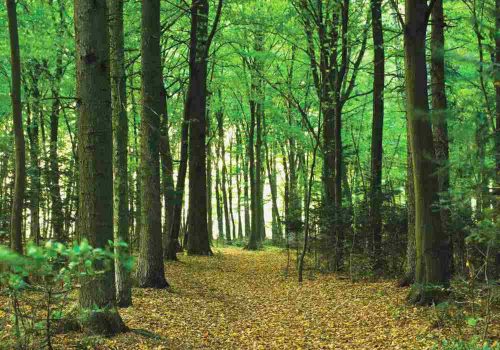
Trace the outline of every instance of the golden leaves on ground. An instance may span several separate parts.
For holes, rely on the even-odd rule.
[[[173,287],[169,290],[134,289],[134,307],[119,310],[126,323],[133,331],[106,341],[103,347],[122,349],[360,349],[420,349],[431,348],[439,338],[450,335],[450,329],[433,329],[426,315],[430,309],[408,307],[403,304],[407,290],[394,287],[394,282],[356,283],[339,279],[332,275],[320,275],[299,285],[293,273],[287,279],[282,272],[287,262],[284,253],[277,251],[250,252],[227,247],[213,257],[196,257],[180,256],[180,262],[168,263],[166,269],[169,282]]]

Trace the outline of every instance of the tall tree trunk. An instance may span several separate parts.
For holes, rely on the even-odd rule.
[[[412,156],[410,146],[409,131],[407,134],[407,175],[406,179],[407,211],[407,243],[406,252],[405,273],[403,277],[399,282],[399,286],[403,287],[413,284],[415,280],[416,268],[416,251],[415,228],[415,198],[413,174]]]
[[[373,96],[373,114],[372,129],[371,152],[371,190],[370,217],[372,233],[373,247],[372,255],[375,269],[380,271],[382,260],[382,220],[381,211],[383,198],[382,191],[382,171],[383,149],[383,132],[384,110],[384,92],[385,62],[384,43],[382,21],[381,0],[371,0],[372,26],[374,53],[373,63],[374,67]]]
[[[277,182],[275,164],[275,159],[274,155],[271,155],[268,144],[265,142],[266,161],[266,165],[268,176],[269,183],[271,191],[272,207],[272,240],[274,244],[280,244],[282,240],[281,220],[279,211],[278,206]]]
[[[23,253],[22,216],[25,188],[26,177],[25,142],[23,128],[21,94],[21,70],[17,19],[16,4],[16,0],[6,0],[6,4],[8,16],[8,21],[10,44],[11,66],[11,96],[15,150],[15,169],[14,190],[11,211],[11,219],[10,230],[11,248],[15,251],[21,254]]]
[[[445,82],[445,63],[444,30],[445,24],[443,10],[443,0],[437,0],[432,9],[431,55],[431,79],[432,101],[433,131],[433,136],[435,147],[436,157],[439,167],[439,171],[438,175],[439,181],[440,211],[443,232],[448,238],[448,256],[451,272],[453,266],[452,239],[452,235],[450,227],[451,222],[451,212],[448,206],[450,185],[449,163],[449,144],[447,118],[447,102]]]
[[[236,130],[236,142],[238,146],[236,156],[236,164],[237,172],[236,176],[237,198],[237,206],[238,228],[238,239],[241,240],[243,239],[243,222],[241,214],[241,199],[242,195],[241,190],[242,170],[241,161],[242,161],[241,148],[242,143],[241,134],[238,127]]]
[[[30,208],[30,236],[38,245],[40,242],[40,202],[41,180],[40,155],[39,122],[43,120],[41,117],[40,95],[39,84],[39,78],[42,72],[42,66],[38,61],[34,60],[33,65],[29,70],[30,80],[32,85],[30,91],[32,102],[30,110],[27,117],[28,125],[28,134],[30,157],[30,170],[29,172],[31,181],[29,210]]]
[[[495,26],[496,30],[495,43],[495,62],[496,66],[495,71],[495,82],[494,80],[496,95],[496,115],[495,138],[495,150],[496,158],[495,156],[496,166],[496,189],[495,193],[496,199],[496,213],[495,220],[499,220],[498,216],[500,215],[500,0],[496,0],[496,12],[495,10],[496,17]],[[496,256],[496,262],[497,270],[496,272],[497,278],[500,278],[500,249],[497,249]]]
[[[254,147],[255,143],[256,110],[255,106],[256,106],[255,102],[252,98],[250,101],[250,121],[248,137],[247,151],[249,162],[248,169],[249,167],[250,193],[250,230],[248,234],[249,238],[247,249],[252,250],[257,250],[260,246],[260,237],[258,233],[257,208],[257,199],[256,172],[255,151]]]
[[[141,209],[142,205],[141,203],[140,180],[140,148],[138,140],[138,122],[137,118],[138,112],[136,107],[137,105],[135,100],[134,85],[134,79],[131,73],[133,73],[131,68],[130,77],[131,92],[130,93],[132,109],[133,143],[133,147],[135,170],[135,180],[132,187],[134,187],[135,193],[135,201],[134,224],[134,234],[130,240],[131,244],[131,251],[135,250],[134,249],[133,244],[138,240],[140,235]]]
[[[233,210],[233,178],[232,171],[233,167],[232,163],[233,157],[232,158],[233,152],[233,142],[232,138],[229,142],[230,142],[229,149],[229,164],[228,189],[227,187],[228,193],[228,205],[229,213],[231,221],[232,237],[234,239],[236,239],[236,231],[235,220]]]
[[[56,69],[54,74],[51,78],[51,86],[52,102],[49,125],[50,129],[49,160],[48,158],[49,167],[47,176],[48,180],[51,208],[51,223],[53,236],[56,241],[63,242],[66,240],[64,226],[64,220],[63,205],[61,195],[60,180],[59,157],[58,152],[59,132],[59,119],[62,107],[60,99],[60,91],[61,81],[64,74],[63,60],[64,48],[59,44],[57,48],[56,65]],[[62,37],[65,33],[66,25],[64,12],[65,10],[63,1],[59,1],[57,12],[59,19],[54,14],[53,19],[58,36]]]
[[[167,250],[165,258],[170,261],[174,261],[177,260],[176,254],[180,246],[179,239],[182,222],[182,215],[184,195],[186,174],[187,174],[188,158],[189,119],[189,115],[185,111],[181,131],[180,160],[177,177],[172,218],[172,221],[168,235]]]
[[[86,238],[94,248],[105,248],[109,240],[113,240],[113,172],[111,89],[110,84],[109,57],[108,12],[105,0],[74,0],[77,79],[78,123],[79,183],[79,212],[77,224],[77,231],[81,238]],[[84,327],[95,333],[109,335],[124,331],[125,326],[115,307],[115,288],[113,270],[96,277],[83,278],[80,294],[80,304],[87,314],[83,323]]]
[[[193,0],[191,6],[191,26],[189,68],[190,74],[186,110],[190,122],[189,143],[189,205],[188,226],[187,230],[189,237],[187,245],[188,254],[201,255],[211,255],[211,251],[208,237],[207,216],[206,156],[206,100],[208,33],[208,21],[209,5],[208,0]]]
[[[142,95],[141,123],[140,127],[141,137],[141,163],[140,167],[141,195],[141,218],[140,251],[137,266],[137,279],[140,287],[164,288],[168,286],[164,271],[161,226],[160,171],[159,160],[160,118],[165,112],[165,95],[162,76],[160,40],[161,35],[160,14],[160,0],[143,0],[142,7],[141,55],[142,59],[142,85],[141,89]]]
[[[431,290],[423,287],[428,284],[447,286],[450,278],[448,250],[448,238],[442,229],[440,213],[433,210],[433,206],[439,201],[439,184],[437,176],[437,167],[435,163],[435,151],[429,112],[427,82],[426,51],[426,29],[428,22],[428,8],[426,0],[406,0],[405,47],[405,62],[407,105],[407,110],[412,158],[415,198],[416,282],[421,287],[413,300],[422,303],[428,303],[439,297],[436,290]]]
[[[169,120],[167,107],[165,108],[165,112],[163,116],[161,128],[161,136],[160,151],[162,171],[163,195],[164,209],[165,215],[164,222],[163,237],[162,241],[163,245],[163,254],[165,258],[168,254],[168,246],[170,229],[172,225],[175,196],[175,189],[173,175],[173,160],[171,151],[169,131]]]
[[[218,229],[218,239],[220,240],[224,240],[224,230],[223,211],[223,207],[221,195],[222,190],[221,189],[221,181],[220,170],[218,166],[216,168],[216,205]]]
[[[216,114],[218,127],[218,150],[219,160],[221,164],[221,183],[220,183],[223,206],[224,213],[225,235],[225,239],[229,242],[231,242],[231,229],[229,209],[228,201],[227,180],[227,169],[225,157],[226,157],[225,148],[224,128],[223,121],[223,111],[219,110]],[[220,90],[219,93],[220,96]]]
[[[243,157],[243,178],[244,182],[243,191],[244,201],[243,199],[244,205],[244,236],[248,238],[250,234],[251,230],[251,223],[250,214],[251,200],[249,190],[250,186],[249,171],[249,161],[248,152],[245,152],[245,155],[241,157]]]
[[[213,240],[213,216],[212,195],[212,188],[213,184],[212,177],[212,145],[210,133],[211,132],[210,127],[210,118],[207,118],[207,133],[208,137],[207,148],[207,218],[208,232],[210,244]]]
[[[124,56],[123,0],[108,0],[109,14],[110,44],[110,64],[112,111],[113,137],[114,207],[114,237],[115,243],[124,242],[129,244],[129,230],[128,165],[128,124],[126,90],[126,80]],[[118,257],[115,261],[115,271],[116,301],[119,306],[126,307],[132,305],[131,284],[129,273]],[[115,252],[121,256],[130,254],[129,249],[118,244],[115,248]]]

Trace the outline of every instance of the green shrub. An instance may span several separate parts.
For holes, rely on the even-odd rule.
[[[29,348],[45,348],[52,349],[52,336],[56,332],[75,328],[78,324],[76,319],[79,313],[68,307],[72,300],[71,296],[72,292],[79,288],[83,277],[87,281],[112,269],[116,257],[113,251],[114,243],[109,241],[109,246],[105,249],[91,247],[86,239],[80,242],[69,245],[51,241],[46,242],[44,246],[38,246],[32,243],[28,244],[25,255],[20,255],[4,246],[0,246],[0,263],[4,268],[0,274],[0,297],[5,298],[10,301],[4,305],[6,314],[10,316],[10,320],[1,323],[9,323],[12,334],[11,338],[13,347],[24,349]],[[130,270],[134,261],[128,256],[119,256],[120,261]],[[118,246],[126,246],[126,243],[120,242]]]

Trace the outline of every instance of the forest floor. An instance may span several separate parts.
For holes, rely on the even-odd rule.
[[[284,275],[288,256],[281,250],[250,252],[235,248],[216,249],[215,257],[208,258],[179,255],[180,262],[166,263],[166,273],[171,286],[171,290],[133,289],[134,306],[119,311],[131,331],[113,338],[92,340],[93,347],[100,349],[328,349],[431,349],[443,338],[457,336],[452,328],[436,327],[432,308],[418,308],[405,305],[406,289],[396,288],[394,281],[353,283],[348,280],[325,274],[308,274],[301,286],[297,283],[295,271],[290,271],[289,276]],[[64,335],[60,340],[74,342],[74,338]]]

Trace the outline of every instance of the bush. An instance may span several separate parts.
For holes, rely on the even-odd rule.
[[[71,299],[71,293],[80,287],[82,276],[87,281],[110,270],[113,266],[115,255],[113,251],[113,242],[105,249],[91,247],[87,240],[67,246],[57,242],[49,241],[43,246],[38,246],[32,243],[27,246],[26,255],[20,255],[5,247],[0,245],[0,264],[5,267],[0,274],[0,297],[7,297],[10,303],[5,303],[5,313],[10,316],[10,320],[4,323],[10,323],[11,327],[13,346],[23,349],[30,348],[45,348],[52,349],[52,337],[55,332],[78,326],[77,317],[79,313],[68,309]],[[130,270],[133,263],[132,258],[127,256],[119,256],[120,261]],[[126,243],[120,242],[118,246],[126,246]]]

